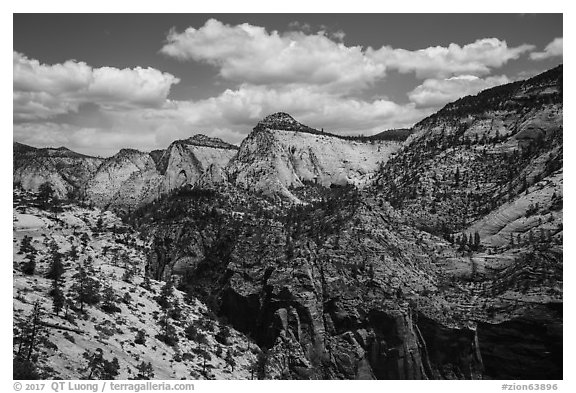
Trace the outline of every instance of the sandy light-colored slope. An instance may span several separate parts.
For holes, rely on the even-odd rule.
[[[241,334],[230,328],[230,336],[224,345],[214,338],[223,325],[211,314],[203,303],[193,298],[185,298],[182,292],[174,290],[171,302],[181,306],[181,319],[169,321],[175,327],[178,343],[171,347],[156,337],[161,332],[160,319],[162,311],[156,298],[160,294],[163,283],[151,280],[149,288],[143,285],[145,244],[133,233],[124,227],[119,219],[110,212],[70,207],[56,214],[21,204],[14,209],[14,262],[13,304],[15,325],[29,316],[35,302],[39,302],[44,312],[42,319],[51,345],[41,346],[38,365],[48,378],[83,379],[89,374],[86,370],[87,361],[82,355],[86,351],[93,353],[99,348],[103,349],[105,360],[118,359],[120,366],[118,379],[134,378],[137,374],[137,366],[143,362],[152,364],[155,379],[192,379],[205,378],[228,379],[250,379],[259,349]],[[119,312],[106,312],[101,305],[87,306],[84,314],[71,308],[66,319],[62,311],[58,316],[53,313],[50,292],[52,280],[45,278],[50,259],[48,245],[55,241],[60,252],[66,254],[74,244],[78,248],[80,256],[78,263],[64,257],[65,272],[63,289],[68,298],[73,298],[71,288],[78,264],[90,257],[94,260],[95,276],[102,286],[112,286]],[[24,235],[32,237],[32,244],[37,252],[37,267],[34,275],[25,275],[20,270],[26,256],[18,252]],[[207,337],[207,343],[201,344],[186,338],[184,328],[192,323]],[[235,361],[234,371],[226,364],[225,357],[228,351],[232,351]],[[208,351],[207,372],[203,374],[203,360],[199,349]],[[134,343],[137,331],[144,331],[145,344]],[[122,278],[127,268],[134,272],[134,278],[128,282]],[[102,219],[104,232],[96,230],[98,218]]]

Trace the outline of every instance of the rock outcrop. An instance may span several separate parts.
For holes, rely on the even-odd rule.
[[[562,214],[552,206],[561,199],[563,136],[562,65],[528,80],[516,82],[486,90],[475,96],[468,96],[447,105],[443,109],[415,125],[414,132],[407,140],[401,151],[384,165],[377,177],[376,184],[396,208],[403,210],[407,220],[422,228],[440,233],[478,231],[483,242],[499,246],[508,241],[510,235],[526,237],[529,227],[513,224],[533,204],[540,215],[552,210]],[[473,224],[504,204],[512,204],[491,220]],[[498,236],[493,236],[508,225],[511,227]],[[561,223],[554,217],[550,226],[556,226]],[[531,194],[529,198],[524,198],[522,193]],[[554,191],[558,199],[552,202]],[[520,228],[517,233],[511,226]]]
[[[123,149],[113,156],[105,159],[82,155],[63,147],[38,149],[14,142],[14,182],[25,190],[36,192],[41,184],[49,183],[55,191],[55,195],[61,199],[70,195],[74,198],[85,198],[89,202],[101,207],[122,211],[132,210],[161,196],[186,185],[193,185],[207,170],[211,173],[204,178],[202,186],[209,186],[210,181],[219,182],[223,179],[217,176],[237,152],[238,148],[219,139],[197,134],[187,139],[175,141],[166,150],[155,150],[149,153],[131,149]]]
[[[40,185],[47,183],[51,185],[57,197],[61,199],[71,196],[79,196],[85,187],[87,181],[96,171],[103,159],[80,154],[63,147],[57,148],[45,148],[39,149],[16,142],[13,142],[13,183],[20,186],[26,190],[37,192]]]
[[[389,207],[383,201],[357,196],[351,188],[341,190],[328,201],[296,208],[288,214],[269,205],[266,198],[261,199],[261,207],[238,213],[243,205],[258,204],[256,196],[246,196],[247,200],[234,202],[225,187],[211,196],[186,198],[185,194],[164,198],[150,210],[137,213],[147,234],[155,239],[149,265],[153,277],[173,278],[182,289],[200,296],[237,329],[253,337],[261,348],[267,351],[264,367],[265,378],[384,379],[479,378],[483,372],[475,331],[452,314],[450,304],[439,289],[442,279],[441,272],[430,260],[431,253],[448,248],[447,243],[397,224]]]
[[[279,195],[291,200],[298,200],[289,189],[301,187],[306,183],[318,184],[323,186],[353,184],[360,186],[365,184],[381,163],[385,162],[391,154],[400,148],[402,142],[375,139],[370,141],[360,138],[342,137],[313,129],[298,122],[286,113],[275,113],[262,120],[242,143],[237,155],[231,162],[227,169],[230,178],[236,184],[248,190],[262,192],[269,195]]]
[[[119,153],[105,160],[91,179],[87,182],[86,193],[87,199],[96,205],[112,209],[127,206],[135,206],[143,202],[148,202],[159,195],[152,194],[162,180],[156,169],[156,165],[150,154],[132,149],[122,149]]]
[[[206,172],[209,167],[213,167],[211,171],[216,171],[216,168],[224,168],[233,156],[237,153],[238,147],[233,145],[228,144],[216,138],[212,138],[199,134],[190,138],[173,142],[164,153],[160,159],[158,165],[158,170],[164,177],[160,192],[166,193],[186,185],[192,185]]]

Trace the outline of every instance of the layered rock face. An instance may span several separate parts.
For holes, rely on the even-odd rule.
[[[474,283],[470,288],[483,303],[481,313],[478,317],[479,345],[486,368],[485,375],[491,378],[556,378],[563,373],[560,364],[562,337],[558,332],[562,323],[562,313],[541,311],[562,308],[563,230],[563,129],[562,66],[527,80],[501,86],[456,101],[416,125],[404,148],[382,168],[374,189],[383,193],[402,214],[403,221],[450,239],[463,256],[442,260],[445,270]],[[477,236],[479,244],[474,244],[472,233]]]
[[[185,140],[180,140],[172,143],[161,157],[158,163],[158,170],[164,177],[163,183],[161,187],[161,192],[165,193],[188,184],[192,185],[207,171],[209,167],[213,166],[212,171],[216,168],[224,168],[237,151],[239,147],[228,144],[216,138],[212,138],[199,134]]]
[[[23,189],[36,192],[42,183],[49,183],[55,191],[55,195],[61,199],[73,195],[79,195],[84,188],[87,180],[94,174],[101,163],[102,159],[79,154],[64,148],[44,148],[40,149],[14,142],[13,147],[13,182],[20,185]]]
[[[88,158],[71,152],[75,160],[88,168],[76,175],[88,200],[102,207],[124,210],[133,209],[185,185],[194,185],[202,177],[198,186],[209,188],[217,184],[228,183],[251,191],[262,192],[271,196],[279,196],[291,201],[300,201],[290,190],[310,183],[322,186],[353,184],[361,187],[367,183],[380,164],[385,162],[391,154],[400,148],[402,140],[390,140],[378,136],[373,139],[365,138],[342,137],[322,132],[303,125],[284,113],[277,113],[264,118],[243,142],[240,148],[217,139],[201,135],[173,142],[166,150],[155,150],[149,153],[126,149],[105,160]],[[48,179],[62,195],[65,189],[78,186],[65,186],[68,176],[53,165],[35,165],[33,171],[26,167],[15,172],[15,178],[27,189],[35,189]],[[31,157],[35,153],[26,152]]]
[[[154,194],[162,180],[156,169],[156,165],[150,154],[131,149],[122,149],[119,153],[105,160],[91,179],[87,182],[86,193],[87,199],[99,206],[105,206],[112,209],[127,206],[135,206],[142,202],[150,201],[159,194]]]
[[[293,200],[297,199],[289,189],[296,187],[301,187],[307,182],[325,186],[350,184],[361,185],[365,184],[381,163],[385,162],[391,154],[400,148],[402,142],[378,140],[366,141],[359,139],[341,137],[316,130],[301,124],[285,113],[276,113],[265,118],[255,127],[253,131],[242,143],[238,154],[231,162],[227,170],[234,183],[248,190],[262,192],[272,195],[276,194]]]
[[[123,150],[105,161],[90,181],[87,190],[88,198],[99,206],[105,206],[112,209],[133,209],[185,185],[192,185],[212,166],[219,168],[223,168],[237,152],[238,147],[226,143],[216,138],[212,138],[199,134],[187,139],[175,141],[165,151],[155,151],[151,153],[145,153],[133,150]]]
[[[14,183],[19,185],[25,190],[36,192],[41,184],[49,183],[61,199],[71,194],[76,197],[81,197],[98,206],[116,210],[131,210],[185,185],[193,185],[208,169],[211,174],[219,173],[237,152],[238,147],[224,142],[219,139],[199,134],[187,139],[175,141],[166,150],[155,150],[149,153],[131,149],[123,149],[113,156],[105,159],[86,156],[63,148],[54,149],[50,148],[38,149],[14,142]],[[205,179],[206,185],[223,180],[208,175]]]
[[[516,221],[525,215],[532,205],[531,216],[545,215],[551,211],[553,216],[546,230],[561,224],[562,175],[563,135],[562,66],[528,80],[496,87],[449,104],[437,113],[417,124],[403,149],[394,159],[387,162],[378,176],[377,184],[394,206],[402,210],[410,221],[423,228],[439,231],[479,231],[483,242],[498,246],[509,240],[510,235],[526,237],[530,228],[534,225]],[[509,205],[498,212],[493,212],[505,203]],[[468,229],[477,219],[483,221]],[[484,218],[488,213],[493,213],[491,219]],[[546,221],[550,217],[539,217]]]

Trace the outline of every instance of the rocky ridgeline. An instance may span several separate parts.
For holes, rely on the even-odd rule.
[[[216,148],[234,150],[238,150],[238,146],[230,144],[218,138],[209,137],[203,134],[198,134],[180,141],[175,141],[188,145],[199,146]]]
[[[448,105],[437,113],[417,124],[414,133],[400,152],[383,166],[376,182],[377,187],[395,206],[403,211],[410,223],[442,235],[479,232],[483,243],[501,247],[513,236],[525,239],[533,225],[512,224],[522,217],[533,216],[540,217],[540,221],[551,220],[544,229],[557,228],[561,221],[562,180],[562,114],[562,68],[559,67],[524,82],[517,82],[487,90],[473,97],[466,97]],[[497,210],[501,213],[494,213],[487,222],[485,216]]]
[[[557,378],[561,373],[561,332],[562,270],[558,249],[516,248],[507,255],[460,251],[445,240],[402,223],[402,216],[381,198],[349,188],[333,189],[316,203],[286,209],[260,196],[225,187],[208,192],[199,190],[182,191],[135,212],[135,225],[153,240],[149,268],[152,277],[175,280],[183,291],[197,295],[236,329],[252,337],[265,352],[263,378],[381,379],[528,378]],[[510,357],[517,360],[514,366],[508,365]]]
[[[80,196],[80,190],[84,188],[87,180],[95,173],[103,160],[99,158],[87,156],[77,153],[63,147],[59,148],[44,148],[40,149],[14,142],[13,147],[13,182],[27,190],[36,192],[43,183],[49,182],[58,197],[64,198],[71,194],[76,196]]]
[[[121,211],[131,210],[185,185],[194,185],[202,178],[198,186],[207,187],[225,183],[294,202],[300,201],[291,190],[313,184],[324,186],[352,184],[362,186],[368,183],[380,164],[385,162],[391,154],[401,147],[402,141],[379,136],[373,139],[365,138],[344,137],[316,130],[300,123],[287,114],[279,112],[268,116],[258,123],[239,148],[218,139],[199,134],[189,138],[175,141],[166,150],[155,150],[149,153],[124,148],[115,155],[103,160],[80,155],[67,150],[67,154],[54,155],[59,160],[73,160],[77,165],[71,168],[78,181],[70,185],[62,185],[58,165],[46,166],[44,160],[34,156],[40,149],[27,149],[15,144],[15,164],[14,181],[27,190],[36,190],[41,183],[48,182],[58,188],[58,195],[63,198],[69,194],[82,196],[98,206]],[[31,172],[30,161],[39,162]],[[80,171],[82,166],[89,166],[89,170]]]
[[[143,152],[133,149],[123,149],[110,158],[103,159],[84,156],[64,148],[56,149],[37,149],[16,143],[14,145],[14,182],[26,190],[37,191],[42,182],[51,184],[59,198],[81,198],[98,206],[120,211],[126,211],[152,201],[160,196],[180,187],[194,184],[209,167],[214,166],[223,168],[236,153],[238,147],[204,135],[196,135],[187,139],[175,141],[166,150],[156,150],[150,153]]]
[[[282,112],[278,112],[267,116],[257,124],[256,129],[283,130],[288,131],[292,131],[307,132],[316,134],[322,132],[309,127],[304,125],[295,120],[293,117],[286,113]]]

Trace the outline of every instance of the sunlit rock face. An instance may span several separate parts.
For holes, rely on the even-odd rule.
[[[63,147],[59,148],[44,148],[40,149],[14,142],[13,147],[13,183],[28,191],[37,192],[40,186],[44,183],[50,184],[58,198],[63,199],[70,195],[78,195],[85,186],[86,182],[96,171],[103,159],[80,154]]]
[[[237,152],[238,147],[226,143],[216,138],[212,138],[199,134],[184,140],[175,141],[165,150],[148,153],[130,149],[124,149],[112,157],[105,160],[88,182],[86,193],[88,199],[97,205],[115,209],[133,209],[185,185],[193,185],[211,165],[220,168],[224,167]]]
[[[173,142],[159,160],[158,167],[159,172],[164,176],[161,192],[165,193],[185,185],[192,185],[207,171],[210,166],[221,168],[225,167],[233,156],[237,153],[238,147],[224,142],[220,139],[208,137],[204,135],[198,134],[190,138]]]
[[[301,187],[308,182],[325,186],[351,184],[361,186],[367,183],[380,164],[386,161],[391,154],[400,148],[402,142],[377,140],[365,141],[358,138],[345,138],[313,129],[298,122],[286,113],[275,113],[263,119],[243,142],[237,155],[227,169],[231,179],[238,185],[250,190],[259,191],[272,195],[278,195],[291,199],[296,199],[290,191],[291,187]]]

